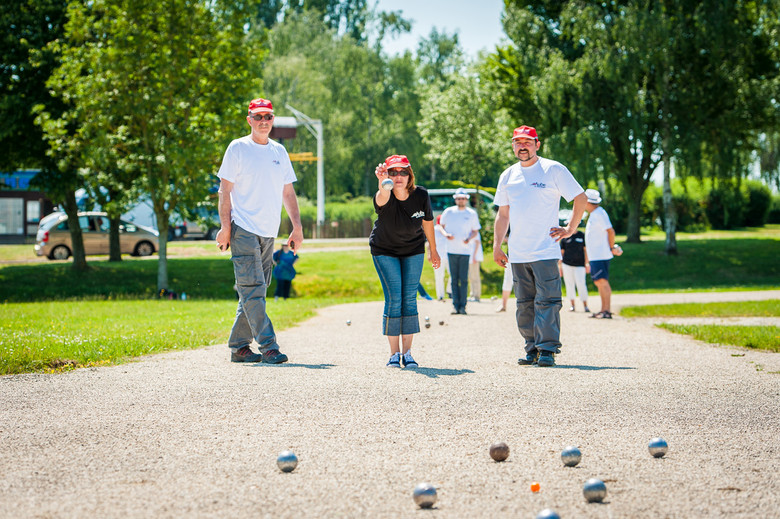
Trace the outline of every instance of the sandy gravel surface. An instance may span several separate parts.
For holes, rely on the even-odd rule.
[[[230,364],[226,345],[155,356],[120,366],[77,370],[62,374],[0,377],[0,517],[42,517],[532,517],[551,506],[564,518],[603,518],[780,517],[780,355],[705,344],[658,329],[650,321],[617,317],[611,321],[589,319],[586,314],[563,312],[562,350],[555,368],[517,366],[521,342],[511,313],[495,314],[496,302],[469,303],[469,316],[450,316],[450,304],[420,301],[421,318],[428,314],[432,325],[417,337],[413,351],[421,367],[416,370],[386,369],[387,345],[379,333],[381,302],[330,307],[301,326],[280,333],[280,341],[291,362],[281,366]],[[779,298],[780,292],[618,295],[613,306],[662,302]],[[412,502],[412,489],[423,480],[438,487],[439,499],[433,511],[419,511]],[[588,477],[603,478],[609,491],[604,504],[586,504],[581,487]],[[294,473],[282,474],[275,465],[276,454],[290,447],[301,461]],[[562,466],[559,451],[571,444],[581,447],[584,459],[575,469]],[[654,459],[647,452],[648,439],[661,435],[671,446],[666,458]],[[490,443],[506,441],[512,450],[507,462],[495,463],[487,456]],[[540,493],[529,491],[531,480],[541,483]]]

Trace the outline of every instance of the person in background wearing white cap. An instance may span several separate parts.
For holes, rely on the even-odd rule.
[[[601,301],[601,311],[590,316],[599,319],[611,319],[611,287],[609,281],[609,265],[612,257],[622,255],[622,250],[619,245],[615,244],[615,232],[607,213],[600,205],[602,200],[599,192],[595,189],[587,189],[585,193],[587,200],[586,209],[589,213],[586,225],[585,238],[585,244],[588,251],[591,277],[598,290]]]
[[[469,263],[472,246],[471,241],[478,233],[481,227],[477,213],[472,208],[468,207],[469,195],[464,188],[458,188],[453,196],[457,205],[449,207],[442,213],[440,222],[447,240],[448,259],[451,278],[453,304],[454,308],[453,314],[466,314],[466,309],[468,290],[468,281]]]
[[[420,329],[416,297],[424,261],[426,238],[430,244],[429,259],[435,269],[439,268],[440,261],[436,248],[432,207],[427,190],[415,185],[415,177],[408,158],[404,155],[392,155],[376,167],[375,173],[380,187],[374,197],[374,206],[377,216],[369,240],[373,262],[382,286],[385,300],[382,325],[384,335],[388,338],[391,354],[387,367],[417,368],[418,364],[412,356],[411,349],[414,336]]]
[[[558,268],[561,253],[558,241],[575,233],[585,208],[586,198],[582,188],[567,168],[560,163],[537,155],[540,145],[535,128],[522,125],[513,131],[512,148],[519,162],[506,169],[500,176],[494,202],[499,208],[495,220],[494,243],[494,261],[505,269],[511,265],[513,272],[515,293],[517,304],[516,317],[518,329],[525,341],[525,356],[517,360],[521,365],[555,366],[554,354],[560,351],[560,338],[561,280]],[[561,197],[574,202],[571,219],[567,227],[559,227],[558,213]],[[510,224],[512,231],[508,239],[509,258],[500,248]]]
[[[218,175],[220,179],[219,198],[219,214],[221,226],[216,238],[217,245],[221,251],[231,250],[235,276],[235,285],[239,298],[235,319],[228,342],[232,362],[262,362],[276,364],[286,362],[289,358],[279,350],[274,329],[266,311],[266,294],[271,281],[274,247],[281,220],[281,209],[283,204],[294,227],[286,242],[296,254],[303,240],[299,209],[293,183],[297,180],[287,152],[283,146],[269,138],[274,118],[272,102],[258,97],[249,103],[247,121],[251,129],[251,134],[232,141],[225,152]],[[259,354],[253,353],[249,346],[254,339],[259,346]]]

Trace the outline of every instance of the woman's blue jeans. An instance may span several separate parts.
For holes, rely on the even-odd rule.
[[[416,297],[424,260],[424,253],[405,257],[381,256],[372,256],[374,263],[382,285],[385,299],[383,318],[383,334],[387,336],[395,336],[413,334],[420,331]]]

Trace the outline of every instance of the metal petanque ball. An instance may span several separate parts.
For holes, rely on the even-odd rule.
[[[503,442],[498,443],[491,444],[489,451],[490,457],[494,460],[498,462],[502,462],[506,460],[510,454],[510,450],[507,444]]]
[[[277,464],[280,470],[284,472],[291,472],[296,468],[298,463],[298,459],[296,455],[290,450],[285,450],[279,454],[277,460]]]
[[[383,180],[381,183],[381,187],[385,190],[389,191],[393,189],[394,185],[394,184],[393,180],[388,178],[388,179]]]
[[[347,320],[346,322],[347,326],[350,326],[351,324],[351,320]]]
[[[607,490],[604,482],[597,478],[590,478],[585,483],[583,489],[583,495],[588,502],[602,502],[606,496]]]
[[[440,320],[439,323],[440,326],[443,326],[445,324],[444,320]]]
[[[575,446],[568,446],[563,450],[561,454],[561,458],[565,466],[573,467],[579,464],[581,460],[581,451]]]
[[[648,447],[650,454],[654,457],[658,458],[663,457],[667,453],[668,449],[668,444],[663,438],[657,437],[650,440]]]
[[[425,316],[425,328],[430,328],[431,324],[430,323],[430,318],[427,316]]]
[[[560,519],[560,517],[558,513],[551,509],[546,509],[541,511],[537,514],[536,519]]]
[[[437,499],[437,493],[435,488],[433,485],[426,483],[419,483],[415,488],[413,494],[414,502],[421,508],[431,508]]]

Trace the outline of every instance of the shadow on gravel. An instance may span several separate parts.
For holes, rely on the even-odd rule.
[[[574,365],[566,365],[556,364],[555,368],[564,369],[576,369],[589,371],[604,370],[634,370],[638,368],[634,367],[622,367],[600,366]]]
[[[404,369],[404,371],[410,371],[424,375],[430,378],[438,378],[442,376],[454,376],[458,375],[474,373],[474,371],[467,369],[452,369],[430,368],[418,368],[412,369]]]
[[[259,363],[252,363],[252,367],[270,367],[285,368],[300,367],[308,369],[328,369],[337,365],[331,364],[309,364],[287,363],[277,364],[273,365],[269,365],[265,363],[257,362]]]

